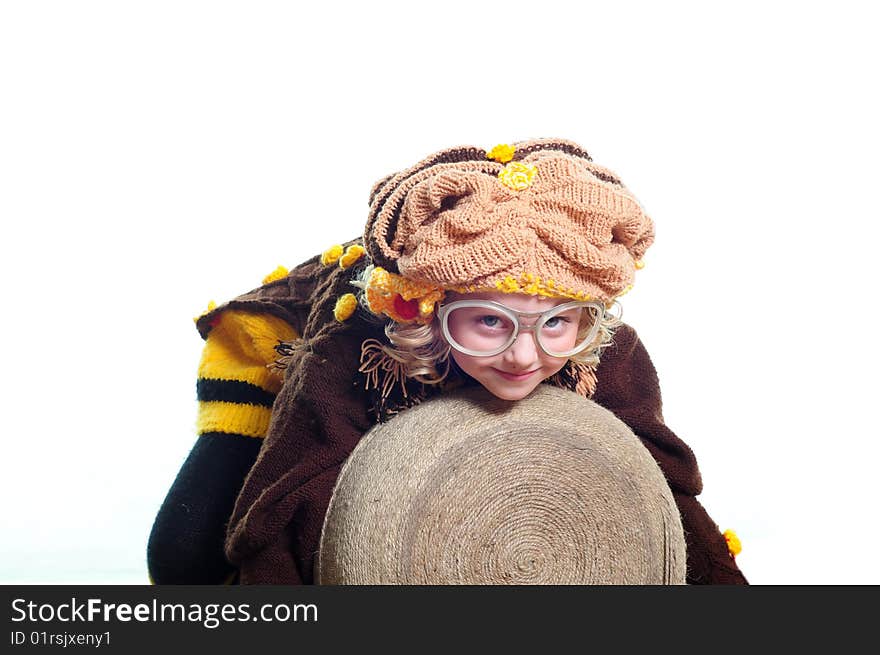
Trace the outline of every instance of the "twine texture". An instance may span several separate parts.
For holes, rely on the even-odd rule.
[[[529,397],[517,402],[501,401],[482,388],[461,389],[424,402],[367,432],[344,464],[331,497],[322,532],[317,570],[320,584],[476,584],[683,584],[685,580],[685,543],[679,515],[669,487],[657,464],[632,431],[611,413],[588,399],[555,387],[541,385]]]

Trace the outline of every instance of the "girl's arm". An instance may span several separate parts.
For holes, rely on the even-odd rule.
[[[279,342],[293,342],[305,333],[307,319],[312,312],[315,295],[324,293],[327,279],[334,273],[344,272],[339,265],[326,265],[319,254],[288,271],[280,267],[268,275],[260,286],[216,308],[211,308],[196,319],[196,327],[206,342],[198,374],[197,395],[199,402],[197,429],[199,437],[173,484],[156,518],[148,544],[148,568],[155,583],[221,583],[235,577],[239,571],[227,560],[224,548],[229,521],[237,499],[263,448],[275,399],[283,384],[285,371],[274,365],[280,354],[275,349]],[[344,275],[347,292],[350,275]]]
[[[281,374],[270,367],[277,355],[274,348],[280,340],[289,341],[297,336],[289,324],[274,316],[228,309],[215,315],[208,331],[198,374],[197,395],[199,406],[197,425],[199,436],[170,489],[158,513],[148,542],[147,557],[150,577],[156,584],[213,584],[228,581],[236,571],[225,557],[223,547],[227,523],[244,479],[255,461],[268,427],[271,407],[282,382]]]
[[[727,543],[717,526],[695,497],[702,491],[702,483],[695,456],[689,447],[666,426],[662,414],[662,403],[657,373],[647,352],[633,328],[623,324],[615,333],[614,343],[603,351],[597,373],[597,386],[594,400],[611,411],[627,424],[642,441],[655,459],[666,477],[680,512],[687,546],[687,582],[691,584],[748,584],[728,549]]]
[[[244,479],[255,460],[262,440],[237,434],[208,433],[200,435],[176,477],[156,517],[148,543],[147,560],[151,580],[157,584],[218,584],[232,580],[236,571],[225,557],[223,547],[227,522]]]

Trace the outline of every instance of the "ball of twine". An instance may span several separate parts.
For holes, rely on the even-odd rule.
[[[497,399],[482,388],[461,390],[429,400],[372,429],[355,448],[340,472],[324,522],[316,578],[322,584],[683,584],[685,575],[685,543],[677,509],[662,472],[636,436],[608,410],[568,391],[542,384],[530,397],[514,403]]]

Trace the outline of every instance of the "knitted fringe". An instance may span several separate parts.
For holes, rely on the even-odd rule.
[[[380,341],[376,339],[367,339],[362,343],[359,373],[363,378],[364,388],[372,397],[370,409],[378,422],[384,422],[401,411],[418,404],[427,397],[429,391],[424,383],[413,381],[416,390],[408,389],[405,365],[391,356]]]
[[[595,392],[597,383],[595,367],[569,360],[569,362],[558,372],[547,380],[552,385],[572,391],[586,398],[591,398]]]
[[[396,385],[400,385],[402,396],[407,398],[405,365],[392,357],[385,351],[382,343],[375,339],[367,339],[362,344],[359,372],[364,374],[366,378],[366,389],[379,388],[381,379],[381,398],[385,401]]]
[[[296,354],[305,347],[305,341],[301,338],[290,341],[279,341],[274,349],[279,356],[272,363],[268,365],[268,368],[282,372],[289,368]]]

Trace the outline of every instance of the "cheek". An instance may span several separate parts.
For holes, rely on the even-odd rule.
[[[468,355],[452,350],[451,355],[456,364],[466,373],[474,377],[481,367],[481,365],[478,359]]]
[[[481,384],[485,386],[494,384],[496,381],[491,370],[493,365],[496,361],[498,357],[475,357],[452,351],[452,355],[453,359],[460,369]]]
[[[542,360],[542,364],[544,371],[545,379],[559,372],[566,364],[568,360],[565,358],[561,358],[545,356]]]

